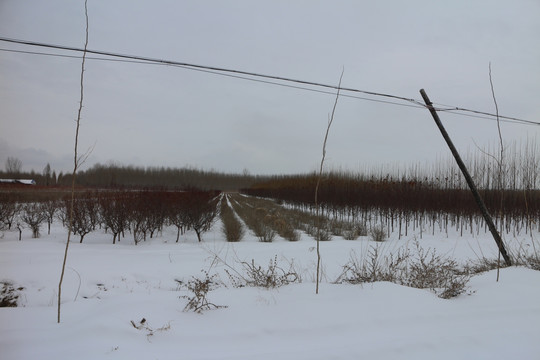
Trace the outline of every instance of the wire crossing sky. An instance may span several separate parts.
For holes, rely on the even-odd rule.
[[[85,73],[85,106],[81,123],[81,150],[94,147],[86,165],[111,162],[139,166],[189,166],[226,171],[272,174],[314,171],[341,70],[345,70],[339,104],[327,146],[327,167],[355,170],[387,163],[399,166],[435,161],[448,153],[419,97],[418,89],[424,88],[441,113],[441,118],[457,146],[464,151],[475,151],[476,147],[493,148],[498,139],[488,73],[490,61],[500,113],[507,116],[502,124],[503,139],[510,143],[534,142],[540,113],[536,103],[540,88],[540,50],[533,46],[540,31],[540,3],[522,0],[512,4],[503,1],[455,2],[444,4],[422,1],[363,4],[356,2],[273,1],[269,2],[233,1],[224,4],[218,1],[152,1],[118,1],[111,3],[89,2],[89,49],[96,49]],[[60,171],[68,168],[76,107],[80,57],[68,53],[80,50],[84,39],[84,2],[53,0],[44,4],[27,1],[4,0],[0,5],[0,126],[0,162],[12,155],[23,160],[23,168],[39,171],[48,163]],[[160,61],[169,66],[146,66]],[[49,52],[34,51],[39,44]]]
[[[225,75],[252,81],[261,82],[274,85],[287,86],[309,91],[317,91],[322,93],[333,94],[332,92],[319,90],[314,90],[309,88],[284,84],[276,82],[261,80],[258,78],[268,79],[332,89],[349,92],[360,93],[377,97],[385,97],[412,103],[417,105],[416,107],[424,108],[427,107],[418,100],[406,98],[400,96],[350,88],[344,88],[334,85],[316,83],[311,81],[286,78],[275,75],[269,75],[253,73],[240,70],[230,69],[194,64],[190,64],[172,60],[147,58],[134,55],[120,54],[102,51],[69,47],[59,45],[39,43],[31,41],[15,39],[9,39],[0,37],[0,41],[33,46],[87,53],[106,56],[115,58],[130,59],[125,62],[135,62],[143,64],[157,64],[161,65],[174,66],[212,73],[219,75]],[[485,115],[477,118],[489,119],[490,118],[512,121],[524,124],[535,125],[540,125],[540,122],[536,122],[507,116],[490,113],[478,110],[466,109],[458,106],[444,105],[445,108],[436,108],[437,111],[454,111],[454,113],[463,112]],[[38,55],[42,55],[64,57],[65,55],[37,52],[33,52],[4,49],[0,49],[0,51],[6,51]],[[340,95],[364,100],[377,101],[394,105],[407,106],[401,103],[364,98],[347,95]],[[95,60],[116,61],[120,60],[104,57],[89,58]],[[230,75],[231,73],[241,75]],[[474,115],[468,115],[472,117],[477,117]]]

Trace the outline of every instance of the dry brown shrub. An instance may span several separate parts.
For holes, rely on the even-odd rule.
[[[442,257],[433,250],[423,250],[416,241],[416,251],[414,255],[409,248],[401,248],[395,254],[382,255],[380,245],[371,246],[364,256],[360,257],[353,253],[348,262],[344,265],[342,274],[337,278],[336,283],[346,282],[355,284],[370,283],[380,281],[387,281],[406,286],[423,289],[429,289],[440,297],[446,299],[458,296],[466,291],[466,285],[470,279],[471,275],[453,259]]]

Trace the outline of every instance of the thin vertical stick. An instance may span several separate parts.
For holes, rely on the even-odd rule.
[[[502,169],[503,158],[504,152],[504,147],[501,129],[500,124],[499,113],[498,104],[495,96],[494,87],[492,79],[491,62],[489,64],[489,76],[492,95],[493,100],[495,105],[496,112],[496,116],[498,132],[500,145],[500,161],[499,165],[501,171]],[[499,175],[502,176],[502,174]]]
[[[493,82],[492,78],[491,61],[489,64],[489,77],[492,96],[495,105],[497,125],[499,138],[500,148],[498,163],[498,186],[501,198],[500,201],[499,215],[500,223],[500,228],[499,233],[502,234],[504,226],[503,221],[504,190],[506,185],[503,180],[504,172],[504,146],[503,142],[501,129],[500,124],[498,104],[495,95]],[[497,263],[497,277],[496,281],[499,282],[500,272],[500,259],[501,255],[499,251]]]
[[[320,252],[320,239],[321,235],[320,228],[320,222],[318,198],[318,192],[322,176],[324,162],[326,154],[326,145],[329,133],[330,128],[332,124],[340,92],[342,78],[343,76],[344,70],[342,70],[337,91],[335,100],[330,118],[328,122],[323,144],[322,155],[318,177],[315,190],[315,204],[316,210],[317,232],[317,257],[316,280],[316,294],[320,293],[319,292],[320,270],[321,257]]]
[[[84,51],[82,59],[80,82],[80,100],[76,125],[74,152],[74,165],[72,177],[71,203],[70,207],[68,233],[64,255],[60,279],[58,289],[58,298],[57,321],[59,324],[61,320],[61,294],[62,286],[66,265],[69,245],[72,232],[73,214],[75,191],[75,180],[79,162],[77,150],[78,148],[78,139],[80,124],[81,114],[83,106],[84,84],[84,76],[86,53],[88,42],[88,23],[87,0],[85,0],[86,33]]]

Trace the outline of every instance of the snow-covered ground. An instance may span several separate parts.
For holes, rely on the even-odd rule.
[[[78,237],[71,243],[63,289],[62,321],[57,325],[57,290],[66,238],[66,230],[56,223],[49,236],[43,227],[41,239],[31,239],[29,230],[24,231],[22,241],[18,241],[18,232],[5,231],[0,241],[0,281],[10,281],[15,288],[24,287],[19,298],[20,308],[0,308],[0,360],[39,359],[269,359],[274,360],[295,359],[540,359],[540,272],[518,267],[503,269],[498,283],[494,271],[472,277],[466,293],[449,300],[443,300],[430,291],[381,282],[366,285],[332,284],[353,252],[360,257],[372,246],[367,238],[349,241],[338,238],[321,244],[324,279],[316,296],[314,283],[316,256],[314,240],[303,234],[300,241],[292,243],[279,239],[272,243],[260,243],[248,233],[241,243],[225,243],[219,220],[210,232],[203,234],[204,243],[197,243],[195,234],[188,232],[177,244],[174,228],[168,228],[157,237],[135,246],[129,235],[113,246],[112,235],[97,231],[86,236],[83,244],[78,244]],[[241,261],[254,261],[265,268],[276,255],[281,266],[287,269],[291,263],[302,278],[302,282],[273,289],[251,287],[233,288],[225,271],[229,266],[241,271]],[[496,249],[489,235],[483,234],[477,237],[440,234],[418,240],[422,248],[434,248],[441,254],[463,261],[481,256],[496,257]],[[177,280],[185,283],[194,277],[203,278],[206,270],[224,284],[208,293],[210,302],[227,307],[198,313],[183,311],[190,294]],[[407,238],[388,240],[383,246],[384,251],[393,251],[412,242],[416,236],[410,233]],[[511,240],[511,246],[528,246],[527,236]]]

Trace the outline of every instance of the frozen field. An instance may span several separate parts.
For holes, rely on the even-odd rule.
[[[135,246],[129,233],[117,245],[112,245],[112,235],[97,231],[90,233],[80,245],[76,235],[71,243],[63,289],[62,322],[56,323],[57,290],[66,238],[66,230],[56,223],[48,236],[42,227],[42,238],[32,239],[29,229],[24,231],[22,241],[18,241],[18,232],[4,231],[0,240],[0,280],[25,289],[19,292],[19,308],[0,308],[0,358],[4,360],[41,359],[311,359],[540,359],[540,272],[520,267],[502,269],[499,283],[493,270],[470,279],[466,293],[449,300],[440,299],[433,292],[384,282],[363,285],[333,284],[353,252],[360,258],[375,244],[365,238],[349,241],[338,238],[321,244],[324,277],[319,294],[315,295],[316,242],[303,233],[300,241],[292,243],[279,238],[272,243],[260,243],[248,233],[240,243],[225,243],[218,220],[210,232],[203,234],[204,243],[198,243],[195,233],[187,232],[177,244],[175,228],[167,228],[157,237]],[[242,270],[242,261],[255,262],[265,268],[276,255],[279,266],[288,269],[293,265],[303,282],[270,289],[251,287],[234,288],[226,271]],[[424,249],[432,248],[461,262],[482,256],[497,257],[494,242],[489,236],[467,237],[437,235],[417,240]],[[202,278],[207,270],[220,285],[208,293],[210,303],[226,307],[198,314],[184,310],[191,292],[178,284],[187,282],[193,277]],[[381,245],[381,251],[392,252],[401,247],[412,245],[416,235],[411,234],[406,238],[389,240]],[[530,247],[530,238],[510,239],[510,246]]]

